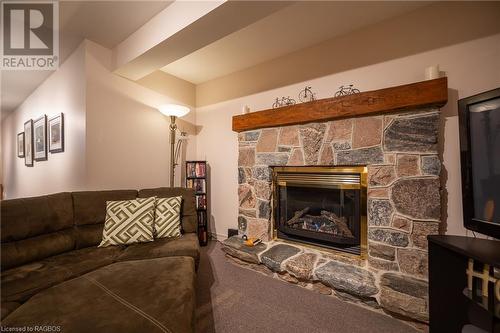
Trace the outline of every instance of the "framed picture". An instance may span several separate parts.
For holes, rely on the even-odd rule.
[[[42,161],[47,160],[47,119],[46,114],[33,122],[34,144],[34,161]]]
[[[17,156],[20,158],[24,158],[25,156],[24,137],[24,132],[22,132],[17,134]]]
[[[25,165],[31,167],[33,166],[33,122],[31,119],[24,123],[24,147]]]
[[[59,153],[64,151],[64,114],[60,112],[60,114],[49,119],[48,125],[49,135],[48,133],[49,143],[49,151],[52,153]]]

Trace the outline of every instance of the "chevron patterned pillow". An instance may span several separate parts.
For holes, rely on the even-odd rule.
[[[99,247],[106,247],[112,245],[119,245],[153,241],[153,230],[155,203],[156,197],[140,198],[132,200],[118,201],[107,201],[106,206],[106,218],[103,231],[103,237]]]
[[[156,202],[155,217],[154,227],[155,231],[155,238],[177,237],[181,235],[181,223],[180,214],[182,198],[181,195],[177,197],[163,198],[157,198]]]

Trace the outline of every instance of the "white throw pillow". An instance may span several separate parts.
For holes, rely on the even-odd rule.
[[[117,201],[108,201],[106,204],[106,218],[103,231],[103,237],[99,247],[104,247],[112,245],[119,245],[153,241],[153,229],[155,205],[156,197],[138,198],[133,200]]]
[[[155,238],[162,238],[179,237],[181,234],[181,221],[180,214],[182,199],[181,195],[177,197],[163,198],[157,198],[156,202],[155,217],[154,227],[155,231]]]

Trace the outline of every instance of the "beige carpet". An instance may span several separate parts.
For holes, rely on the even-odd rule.
[[[386,315],[377,313],[356,305],[344,302],[333,297],[320,294],[235,265],[226,259],[218,242],[212,241],[207,247],[203,247],[197,281],[197,295],[198,299],[196,331],[202,333],[274,332],[332,333],[338,332],[355,333],[407,333],[418,332],[411,327]]]

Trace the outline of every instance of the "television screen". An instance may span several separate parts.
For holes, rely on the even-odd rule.
[[[500,223],[500,97],[492,100],[472,105],[469,107],[470,115],[470,130],[472,173],[472,186],[474,197],[474,218],[485,221],[495,223]]]
[[[464,227],[500,239],[500,88],[460,100],[459,104],[460,138],[462,181],[462,190],[464,221]]]

